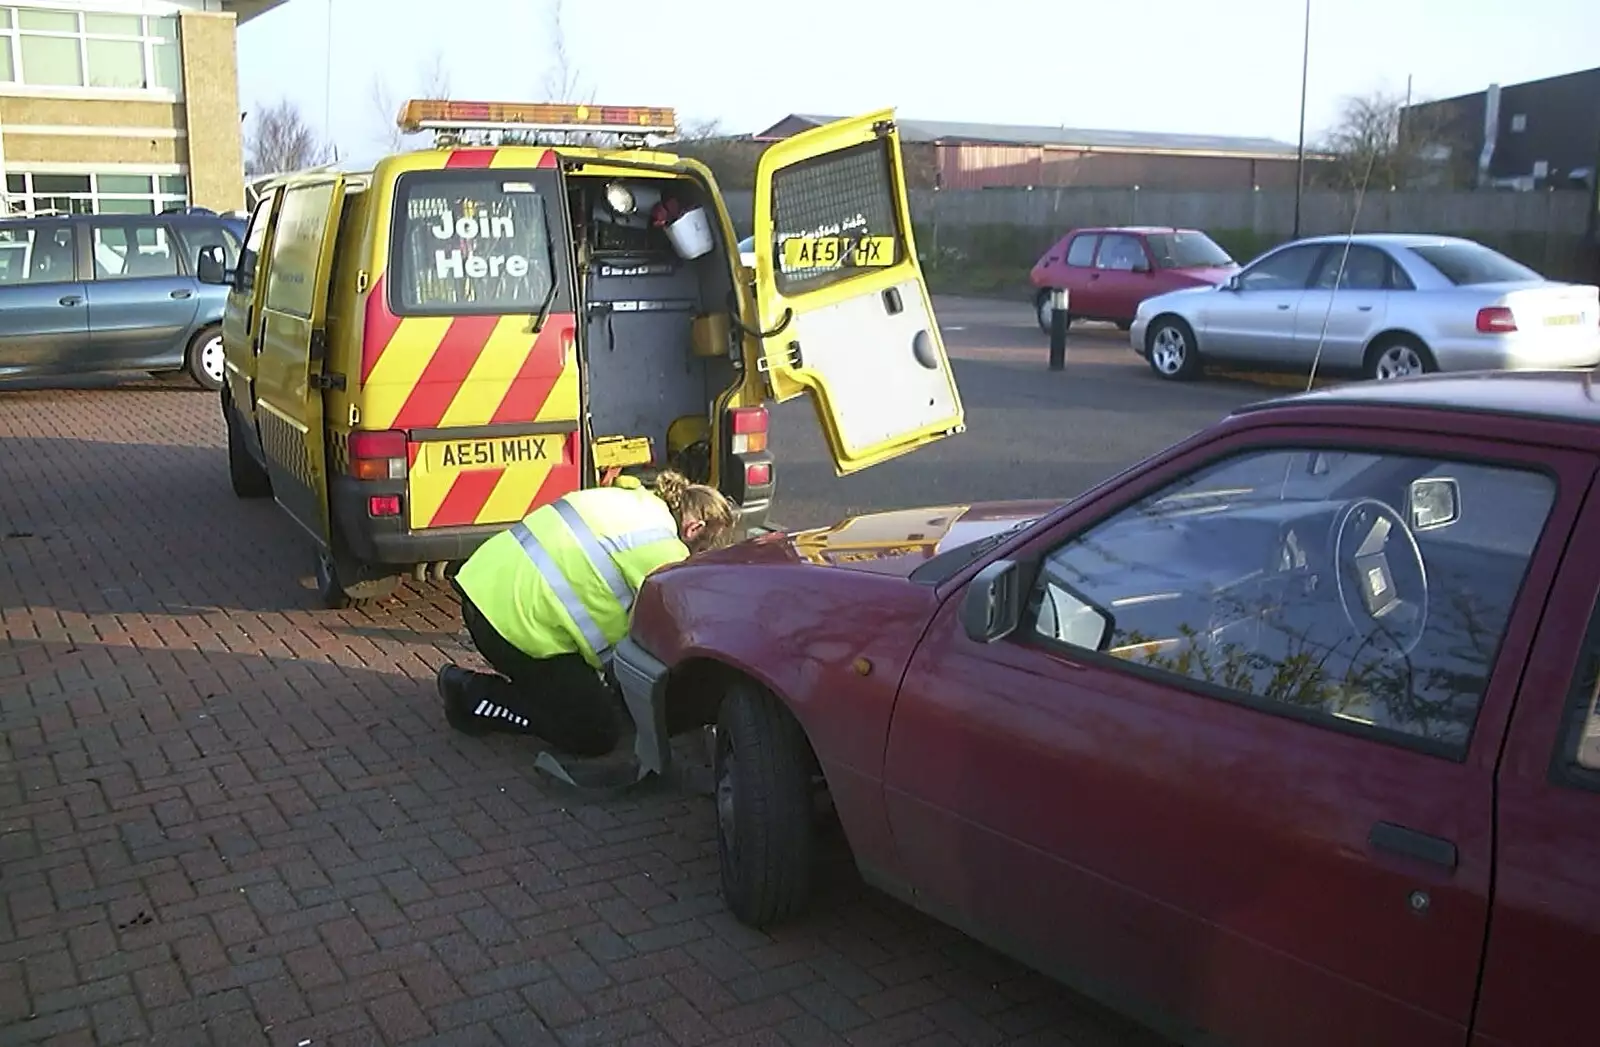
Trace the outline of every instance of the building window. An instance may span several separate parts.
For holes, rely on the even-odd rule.
[[[187,178],[183,175],[162,175],[117,172],[78,174],[40,172],[36,173],[9,173],[6,177],[6,190],[12,212],[55,211],[82,214],[148,214],[188,206]]]
[[[1519,113],[1513,115],[1511,119],[1510,128],[1511,132],[1516,133],[1520,133],[1525,132],[1527,124],[1527,114]]]
[[[154,16],[0,7],[0,81],[32,86],[148,90],[181,93],[182,77],[176,16]]]

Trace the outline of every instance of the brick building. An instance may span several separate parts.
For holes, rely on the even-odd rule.
[[[0,0],[0,164],[8,211],[54,209],[76,212],[146,213],[189,203],[222,211],[243,207],[243,165],[235,40],[236,26],[281,4],[285,0],[25,0],[11,4]]]

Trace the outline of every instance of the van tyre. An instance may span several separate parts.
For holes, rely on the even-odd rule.
[[[1174,381],[1185,381],[1194,379],[1201,373],[1202,367],[1195,337],[1191,327],[1183,319],[1173,316],[1163,316],[1152,322],[1146,334],[1146,358],[1152,370],[1160,377]]]
[[[393,575],[373,575],[372,569],[349,558],[326,549],[318,549],[315,578],[318,598],[322,608],[333,610],[342,609],[386,597],[396,590],[400,579]]]
[[[191,379],[201,388],[210,391],[217,391],[222,387],[224,376],[224,352],[220,326],[209,326],[198,332],[190,342],[186,352],[186,369]]]
[[[224,398],[223,408],[226,424],[229,473],[232,488],[237,497],[245,499],[265,498],[272,495],[272,488],[269,474],[252,455],[239,432],[237,420],[229,402]]]
[[[1408,335],[1389,335],[1376,340],[1366,354],[1364,372],[1366,379],[1381,381],[1429,373],[1438,369],[1430,351],[1420,340]]]
[[[742,680],[729,687],[719,709],[713,765],[721,887],[725,902],[738,921],[759,929],[797,918],[809,904],[812,888],[815,830],[811,749],[799,723],[774,694]]]

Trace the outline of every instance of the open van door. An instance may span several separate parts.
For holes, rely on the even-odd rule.
[[[812,397],[839,475],[851,473],[916,449],[964,429],[964,412],[916,254],[898,136],[891,109],[834,122],[771,145],[761,156],[757,172],[754,214],[757,305],[762,332],[762,361],[774,398],[783,401],[805,392]]]
[[[333,175],[282,186],[261,308],[261,351],[257,366],[257,422],[276,501],[325,549],[330,543],[323,408],[323,392],[342,378],[323,374],[327,350],[326,315],[333,249],[344,192],[344,178]]]

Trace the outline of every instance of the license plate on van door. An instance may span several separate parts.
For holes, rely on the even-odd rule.
[[[562,436],[549,434],[431,442],[423,444],[422,452],[428,472],[454,472],[502,468],[527,463],[560,464],[562,456]]]

